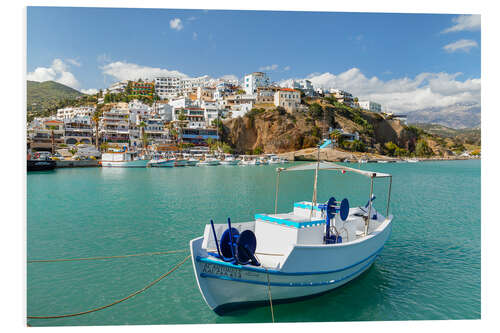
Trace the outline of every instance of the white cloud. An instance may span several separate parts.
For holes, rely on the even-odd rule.
[[[292,68],[290,66],[286,66],[285,68],[284,66],[284,71],[288,71]]]
[[[75,59],[69,58],[65,60],[67,61],[67,62],[75,66],[80,67],[81,65],[81,63]]]
[[[470,31],[479,30],[481,26],[481,15],[461,15],[452,19],[452,22],[456,24],[442,31],[442,33],[456,32],[461,31]]]
[[[228,75],[224,75],[220,77],[220,79],[225,80],[235,80],[235,81],[239,80],[237,76],[232,74],[226,74]]]
[[[477,42],[473,40],[462,39],[455,42],[448,44],[443,47],[444,50],[450,53],[452,53],[458,51],[469,52],[471,48],[476,47],[478,46]]]
[[[181,19],[179,18],[173,18],[175,19],[171,19],[169,23],[170,24],[170,28],[174,29],[179,31],[183,29],[183,25]]]
[[[192,36],[193,40],[197,40],[198,36],[197,32],[193,32],[193,38]]]
[[[278,69],[279,65],[275,64],[271,64],[273,65],[264,66],[260,67],[259,70],[264,71],[274,71]]]
[[[103,64],[103,63],[107,63],[111,62],[111,58],[108,54],[104,53],[99,55],[98,54],[97,59],[98,63]]]
[[[327,72],[321,74],[315,73],[306,77],[311,81],[315,88],[336,88],[346,90],[350,92],[361,100],[370,100],[382,104],[385,111],[398,112],[409,112],[429,108],[443,108],[461,103],[480,106],[481,88],[481,78],[473,78],[462,81],[457,79],[462,73],[421,73],[412,78],[405,77],[384,81],[375,76],[368,78],[357,68],[352,68],[337,75]]]
[[[81,92],[88,95],[92,95],[98,93],[99,90],[94,88],[89,88],[91,89],[80,89],[80,93]]]
[[[62,60],[57,58],[53,60],[51,67],[37,67],[34,71],[27,74],[27,80],[35,81],[39,82],[50,81],[54,81],[79,90],[80,84],[73,74],[69,72],[67,64]]]
[[[155,67],[143,66],[136,64],[118,61],[118,62],[109,63],[101,67],[104,74],[111,76],[120,81],[123,80],[135,80],[140,78],[145,79],[152,79],[157,76],[172,76],[187,77],[187,75],[178,71]]]

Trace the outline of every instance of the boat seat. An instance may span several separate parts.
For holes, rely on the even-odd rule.
[[[256,214],[255,217],[256,220],[261,220],[291,227],[300,228],[315,226],[322,224],[325,224],[325,220],[317,218],[310,219],[306,217],[296,215],[292,213],[285,213],[281,214]]]

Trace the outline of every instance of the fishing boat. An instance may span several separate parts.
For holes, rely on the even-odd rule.
[[[191,158],[188,158],[186,162],[187,164],[187,166],[196,166],[199,162],[199,160],[193,157],[189,157]]]
[[[270,157],[269,155],[269,164],[281,164],[282,162],[282,161],[279,157],[275,155],[271,155]]]
[[[258,158],[259,163],[260,161],[260,165],[267,165],[269,164],[269,160],[265,157],[260,157],[261,158]]]
[[[241,162],[242,165],[260,165],[260,161],[257,159],[251,159],[253,158],[246,159],[244,158]]]
[[[219,159],[214,157],[211,155],[206,155],[204,160],[200,161],[198,164],[198,166],[215,166],[220,164],[220,160]]]
[[[175,160],[176,159],[172,158],[157,156],[153,156],[153,157],[147,164],[147,166],[152,167],[174,167],[175,161]]]
[[[319,162],[277,169],[276,194],[274,214],[256,214],[253,222],[234,223],[228,218],[227,223],[215,224],[212,220],[205,227],[203,236],[190,240],[190,248],[196,281],[204,300],[210,309],[221,315],[238,308],[272,303],[288,302],[318,295],[339,287],[358,277],[370,267],[382,250],[391,233],[393,216],[389,214],[389,208],[392,179],[391,174],[356,169],[329,162],[323,162]],[[333,196],[325,203],[317,202],[318,170],[328,170],[339,176],[347,172],[368,177],[371,181],[370,192],[365,205],[350,208],[348,199],[338,200]],[[315,171],[312,202],[302,201],[293,203],[293,211],[286,213],[277,213],[280,174],[302,170]],[[373,181],[379,178],[389,180],[385,217],[374,208]]]
[[[148,159],[142,159],[138,157],[137,152],[133,151],[113,151],[107,152],[102,154],[102,159],[100,163],[102,167],[146,167],[149,161]]]
[[[234,156],[230,155],[225,155],[225,156],[224,160],[221,160],[220,163],[222,165],[238,165],[240,162],[241,161],[237,159],[236,160]]]

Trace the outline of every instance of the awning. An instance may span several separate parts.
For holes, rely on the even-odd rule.
[[[320,161],[319,166],[319,170],[343,170],[357,173],[368,177],[379,178],[387,177],[391,177],[391,175],[386,173],[377,172],[357,169],[345,166],[330,162]],[[314,163],[309,163],[291,167],[287,168],[277,168],[277,172],[288,171],[315,170],[317,166],[318,162],[312,162]]]

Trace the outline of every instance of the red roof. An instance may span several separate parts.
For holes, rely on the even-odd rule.
[[[297,90],[289,88],[283,88],[279,89],[282,91],[286,91],[297,92]]]
[[[62,121],[54,120],[46,120],[45,123],[64,123]]]

